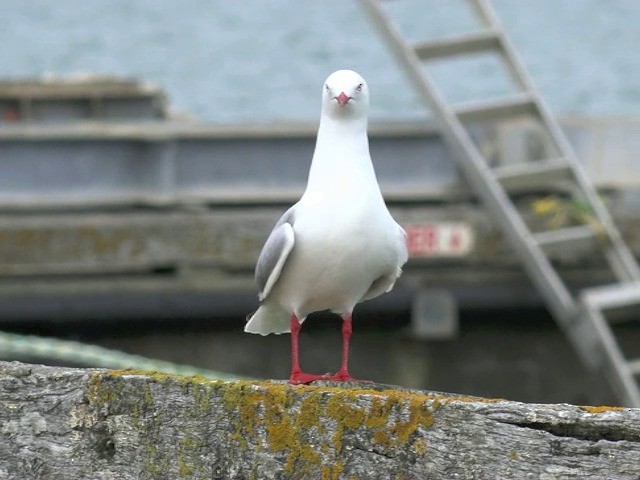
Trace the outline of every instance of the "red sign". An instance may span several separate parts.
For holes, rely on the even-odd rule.
[[[470,226],[465,223],[457,222],[438,223],[415,225],[403,225],[407,235],[407,244],[410,257],[458,257],[466,255],[472,250],[474,241],[473,231]]]

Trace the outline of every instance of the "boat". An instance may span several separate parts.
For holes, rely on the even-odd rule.
[[[245,314],[257,305],[252,276],[257,255],[275,220],[302,195],[311,158],[317,125],[313,123],[287,123],[215,125],[173,112],[163,89],[133,78],[90,76],[0,81],[0,302],[0,320],[108,318],[177,318],[185,315],[210,317]],[[540,306],[541,301],[518,262],[467,185],[433,122],[383,122],[370,124],[371,150],[381,187],[392,212],[408,232],[411,257],[395,295],[368,303],[374,308],[407,308],[417,291],[436,286],[449,292],[456,304],[463,307]],[[561,117],[564,130],[636,255],[640,253],[639,209],[640,165],[634,161],[640,135],[640,117],[597,118]],[[545,139],[535,124],[524,118],[476,126],[474,138],[497,166],[525,162],[546,150]],[[550,177],[544,186],[516,185],[521,210],[546,225],[564,226],[585,215],[559,178]],[[552,252],[552,260],[562,265],[563,274],[576,286],[601,282],[606,275],[600,259],[587,255],[588,247]]]

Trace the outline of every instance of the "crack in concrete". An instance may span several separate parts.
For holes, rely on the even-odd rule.
[[[522,428],[543,431],[557,437],[566,438],[572,438],[583,441],[596,442],[603,440],[613,442],[623,441],[636,442],[640,442],[640,435],[620,429],[619,426],[611,426],[581,425],[570,423],[556,424],[549,422],[517,421],[502,419],[496,419],[499,423],[507,424]]]

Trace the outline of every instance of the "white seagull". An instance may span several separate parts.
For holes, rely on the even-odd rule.
[[[244,331],[263,335],[291,332],[292,369],[289,382],[293,384],[309,383],[319,379],[346,381],[355,380],[348,374],[348,358],[352,311],[357,303],[376,297],[392,289],[408,257],[405,231],[393,219],[386,206],[378,184],[370,157],[367,130],[369,94],[365,80],[354,71],[340,70],[331,74],[323,85],[321,118],[306,189],[301,199],[279,219],[260,253],[255,273],[261,306],[247,321]],[[313,375],[300,371],[298,337],[302,323],[310,313],[327,309],[343,317],[342,335],[343,339],[341,367],[335,375]]]

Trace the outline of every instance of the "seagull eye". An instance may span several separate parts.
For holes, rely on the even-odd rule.
[[[356,88],[357,91],[362,91],[363,85],[361,82]]]
[[[325,89],[328,93],[330,90],[330,89],[328,85],[329,84],[325,84]]]

